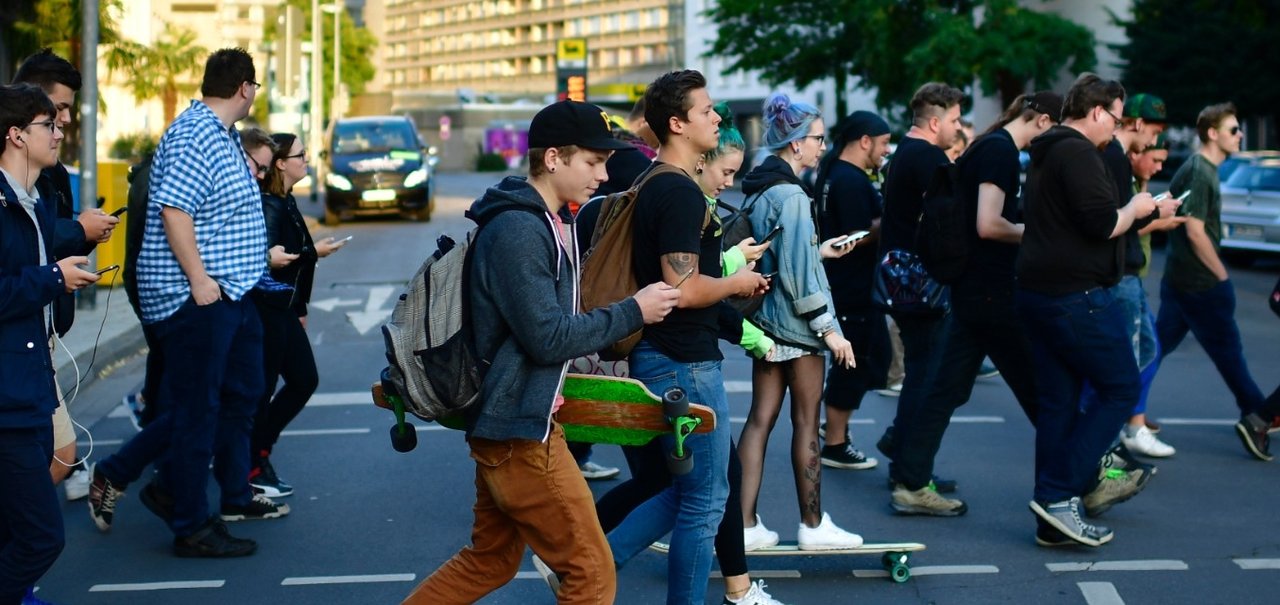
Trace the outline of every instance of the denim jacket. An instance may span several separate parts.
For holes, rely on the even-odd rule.
[[[839,334],[840,329],[831,312],[830,289],[819,251],[820,243],[813,219],[810,198],[800,186],[790,183],[780,183],[762,190],[750,215],[753,237],[761,239],[778,224],[784,227],[758,262],[757,269],[764,273],[777,272],[759,310],[752,320],[769,334],[791,343],[822,350],[827,348],[811,326],[826,323]]]

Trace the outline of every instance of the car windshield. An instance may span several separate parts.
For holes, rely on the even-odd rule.
[[[1280,192],[1280,163],[1268,163],[1260,165],[1242,166],[1233,173],[1225,185],[1232,188],[1252,190],[1273,191]]]
[[[389,122],[338,123],[335,128],[332,148],[334,154],[367,153],[383,153],[395,150],[417,150],[416,137],[410,125],[405,121]]]

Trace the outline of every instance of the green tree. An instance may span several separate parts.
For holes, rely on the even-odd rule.
[[[788,83],[801,87],[830,76],[836,82],[838,114],[847,114],[844,93],[846,77],[857,76],[859,88],[876,91],[876,105],[885,108],[901,107],[922,82],[938,79],[966,89],[976,76],[986,94],[998,93],[1006,104],[1032,84],[1046,88],[1064,67],[1076,72],[1091,69],[1095,63],[1092,34],[1086,29],[1061,17],[1021,7],[1013,0],[724,0],[706,13],[717,25],[717,38],[708,54],[730,57],[729,71],[758,70],[769,85]],[[796,25],[778,15],[805,15],[804,21],[815,25]]]
[[[196,88],[195,81],[200,75],[207,50],[195,43],[197,34],[189,29],[176,27],[166,23],[161,34],[152,46],[147,46],[131,41],[120,41],[109,50],[106,57],[110,73],[124,72],[127,78],[126,83],[133,97],[141,102],[156,98],[161,99],[165,126],[171,123],[175,117],[179,94],[192,94]]]
[[[1128,89],[1160,95],[1166,102],[1172,122],[1193,125],[1199,111],[1206,105],[1231,100],[1244,116],[1274,116],[1280,103],[1280,81],[1273,76],[1280,71],[1280,2],[1273,0],[1236,0],[1228,2],[1200,0],[1134,0],[1130,20],[1116,20],[1126,31],[1128,43],[1116,48],[1125,65],[1124,83]]]
[[[341,14],[341,60],[340,67],[342,83],[351,96],[363,93],[367,84],[375,76],[375,69],[371,59],[378,44],[377,40],[369,30],[363,27],[356,27],[348,12],[344,10]],[[334,17],[332,13],[322,13],[321,55],[322,63],[321,111],[327,121],[333,89]],[[302,38],[304,42],[311,40],[311,0],[288,0],[287,4],[295,6],[302,11]],[[273,19],[266,24],[264,34],[267,40],[280,40],[284,34],[284,26]],[[303,61],[310,60],[304,56]]]

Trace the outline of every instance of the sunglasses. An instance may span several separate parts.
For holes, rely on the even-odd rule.
[[[1234,126],[1229,129],[1227,129],[1228,134],[1233,136],[1239,134],[1240,130],[1241,130],[1239,126]]]

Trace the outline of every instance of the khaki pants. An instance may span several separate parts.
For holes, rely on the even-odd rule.
[[[593,497],[566,445],[562,428],[556,423],[546,443],[522,440],[496,441],[474,438],[468,440],[476,467],[477,500],[474,509],[473,541],[422,582],[405,600],[405,604],[436,605],[471,604],[510,581],[518,571],[526,545],[562,578],[557,601],[562,604],[613,604],[617,578],[612,555],[596,515]]]
[[[890,364],[887,377],[886,387],[891,387],[895,385],[901,385],[905,379],[904,362],[904,351],[899,328],[892,318],[886,314],[886,320],[888,323],[892,352]]]

